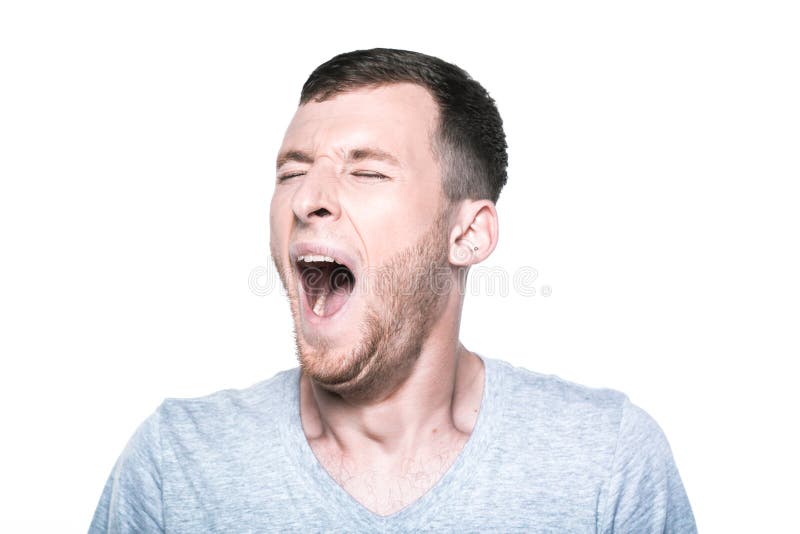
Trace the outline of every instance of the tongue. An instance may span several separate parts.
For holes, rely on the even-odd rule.
[[[325,304],[329,291],[328,289],[323,289],[322,293],[317,298],[316,302],[313,307],[313,312],[318,316],[323,316],[325,309]]]
[[[312,309],[315,315],[322,317],[333,315],[342,307],[349,297],[349,292],[343,288],[331,290],[330,288],[323,288],[320,292]]]

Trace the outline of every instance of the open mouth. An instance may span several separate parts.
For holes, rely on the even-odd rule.
[[[346,302],[352,293],[355,283],[355,277],[353,273],[346,265],[339,263],[331,257],[320,255],[302,255],[297,257],[296,264],[299,273],[300,279],[309,307],[316,316],[327,317],[336,313]]]

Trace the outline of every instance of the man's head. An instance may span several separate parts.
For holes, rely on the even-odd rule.
[[[400,83],[410,83],[425,88],[436,102],[438,110],[437,126],[432,139],[432,146],[442,170],[443,190],[450,201],[487,198],[496,203],[507,178],[507,147],[501,119],[494,101],[483,87],[459,67],[432,56],[410,51],[389,49],[371,49],[341,54],[322,64],[309,77],[302,88],[300,105],[315,101],[323,101],[336,95],[359,88]]]
[[[300,362],[305,372],[324,388],[354,397],[375,398],[407,374],[428,339],[444,329],[457,336],[464,269],[488,256],[497,241],[497,227],[494,203],[505,180],[505,143],[500,118],[486,91],[461,70],[438,59],[411,52],[376,50],[340,55],[318,68],[304,85],[300,105],[287,131],[277,161],[277,180],[271,206],[271,253],[290,298]]]

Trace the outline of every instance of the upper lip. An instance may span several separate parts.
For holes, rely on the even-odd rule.
[[[353,254],[344,249],[326,242],[318,241],[299,241],[289,244],[289,256],[292,264],[296,265],[299,256],[308,255],[322,255],[331,257],[338,263],[345,266],[355,275],[357,263]]]

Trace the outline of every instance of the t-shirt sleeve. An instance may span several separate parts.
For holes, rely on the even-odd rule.
[[[159,431],[159,412],[157,411],[141,424],[130,440],[117,462],[105,486],[89,529],[89,534],[157,533],[164,532],[163,523],[161,481],[161,453]]]
[[[626,400],[623,406],[617,445],[612,467],[603,519],[599,531],[605,534],[618,533],[697,533],[692,511],[665,435],[655,421],[644,411]]]

